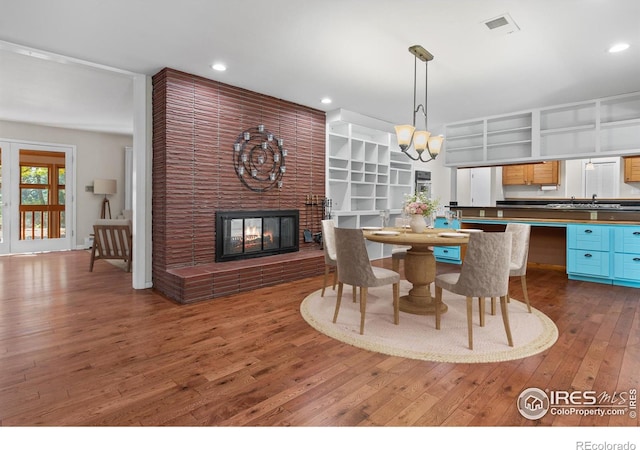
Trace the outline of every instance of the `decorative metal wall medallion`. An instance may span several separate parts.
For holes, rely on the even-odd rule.
[[[234,162],[236,173],[242,182],[251,190],[257,192],[263,192],[275,187],[281,188],[283,184],[282,179],[286,171],[285,160],[288,151],[283,148],[283,139],[279,139],[272,133],[265,129],[264,125],[259,125],[254,128],[250,128],[240,133],[233,146],[234,152]]]

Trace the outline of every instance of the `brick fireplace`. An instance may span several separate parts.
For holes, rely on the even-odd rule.
[[[317,243],[304,242],[302,227],[314,233],[320,231],[320,212],[305,204],[305,197],[310,194],[325,197],[325,116],[324,112],[182,72],[166,68],[153,77],[153,161],[152,228],[153,247],[152,270],[154,288],[169,298],[181,303],[194,302],[322,274],[324,269],[323,255]],[[215,222],[216,212],[241,210],[299,210],[299,225],[296,230],[300,251],[243,260],[216,262],[217,230]],[[287,168],[282,187],[258,193],[247,188],[236,175],[233,160],[233,145],[241,131],[261,124],[281,138],[288,151]]]

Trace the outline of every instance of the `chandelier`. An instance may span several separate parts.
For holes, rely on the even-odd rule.
[[[417,161],[428,162],[435,159],[440,152],[444,138],[442,135],[434,136],[427,130],[427,64],[433,59],[433,55],[419,45],[414,45],[409,48],[409,52],[414,55],[414,78],[413,101],[413,125],[401,125],[395,126],[398,144],[403,153],[413,160]],[[421,104],[416,107],[416,94],[417,90],[416,85],[417,63],[418,58],[425,63],[425,94],[424,105]],[[416,116],[419,111],[424,117],[424,131],[416,131]],[[412,143],[417,155],[410,153]]]

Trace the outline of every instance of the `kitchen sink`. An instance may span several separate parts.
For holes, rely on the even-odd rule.
[[[546,207],[549,208],[555,208],[578,209],[618,209],[622,206],[619,204],[597,203],[572,203],[574,204],[568,203],[562,203],[560,204],[547,204]]]

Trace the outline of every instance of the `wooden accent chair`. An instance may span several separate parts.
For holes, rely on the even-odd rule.
[[[336,256],[335,235],[334,231],[335,223],[332,219],[322,220],[322,238],[324,253],[325,268],[323,286],[321,296],[324,297],[325,289],[327,285],[329,273],[333,267],[334,270],[333,283],[333,289],[335,290],[337,279],[337,267]]]
[[[91,254],[90,267],[90,271],[93,272],[94,261],[100,259],[113,259],[124,260],[127,264],[127,272],[131,272],[132,252],[132,240],[131,223],[129,220],[111,219],[100,219],[93,225],[94,233],[94,241]]]
[[[360,287],[360,311],[361,315],[360,334],[364,333],[366,307],[368,288],[392,284],[394,317],[394,324],[399,324],[399,292],[400,274],[391,270],[372,266],[368,255],[362,229],[335,228],[336,252],[338,279],[338,291],[333,323],[336,323],[340,307],[344,284],[352,285],[355,293],[355,288]]]
[[[467,309],[468,345],[473,350],[472,311],[472,303],[473,297],[479,297],[480,325],[484,326],[484,306],[486,297],[500,297],[503,322],[509,346],[513,346],[513,342],[509,322],[507,306],[512,236],[508,233],[486,233],[474,233],[470,235],[466,253],[460,273],[451,273],[438,275],[435,279],[435,323],[436,329],[440,329],[442,296],[443,289],[466,297]]]

